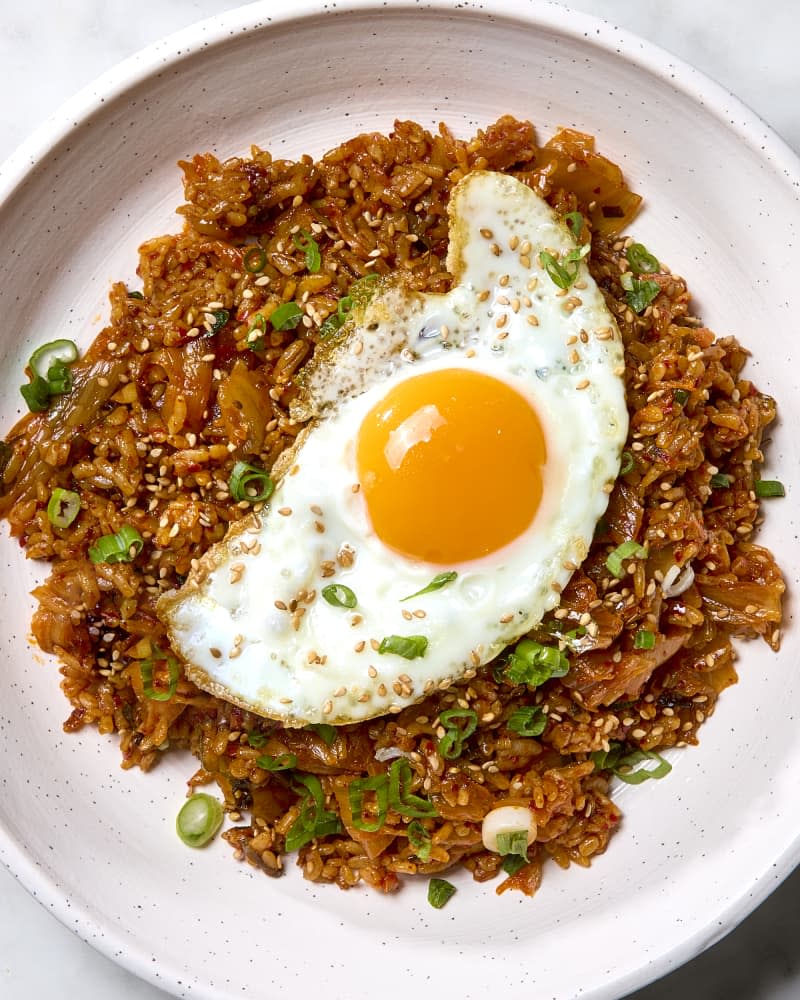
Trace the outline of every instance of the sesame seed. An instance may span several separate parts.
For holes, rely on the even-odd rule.
[[[530,269],[531,265],[531,261],[529,256],[525,254],[520,254],[520,264],[526,269]]]
[[[481,228],[480,231],[481,236],[488,240],[493,239],[493,231],[487,228]]]
[[[498,280],[499,285],[502,287],[507,287],[511,277],[507,274],[502,274]]]
[[[324,704],[321,712],[325,715],[331,714],[333,709],[333,705],[331,700],[327,700]]]
[[[513,613],[507,613],[501,616],[499,620],[501,624],[506,624],[512,621],[514,617]]]
[[[483,302],[489,298],[490,294],[489,290],[483,290],[478,293],[477,297],[478,301]]]
[[[280,507],[277,512],[282,516],[290,516],[292,513],[292,507]]]
[[[375,651],[378,651],[380,646],[379,642],[375,639],[373,637],[370,641],[371,648]]]
[[[496,328],[501,329],[507,324],[508,320],[508,314],[503,314],[496,319],[495,324]]]
[[[343,686],[338,687],[333,693],[333,698],[338,698],[344,696],[346,692],[346,688]]]
[[[362,353],[363,349],[363,343],[360,339],[355,339],[351,346],[351,353],[356,356],[358,356]]]
[[[537,317],[533,314],[529,314],[526,318],[526,322],[533,327],[539,327],[539,321]]]
[[[354,647],[354,651],[358,653],[362,652],[364,649],[366,644],[364,640],[360,640]]]
[[[577,390],[583,390],[587,388],[590,384],[590,380],[584,379],[579,382],[575,385]]]
[[[413,618],[411,612],[406,609],[402,609],[402,616],[403,616],[405,620],[411,621]]]
[[[388,692],[385,684],[381,683],[377,688],[377,692],[380,697],[386,697]]]

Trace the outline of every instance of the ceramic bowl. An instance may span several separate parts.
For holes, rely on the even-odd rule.
[[[620,996],[691,957],[729,930],[791,870],[800,855],[796,776],[800,767],[798,636],[790,615],[800,561],[793,503],[800,397],[794,364],[800,297],[795,265],[800,224],[800,165],[786,147],[732,97],[687,66],[616,28],[548,3],[501,1],[394,3],[256,3],[205,22],[136,55],[71,102],[0,171],[0,428],[9,428],[19,412],[23,366],[44,333],[88,343],[104,321],[110,281],[134,278],[137,245],[151,235],[180,227],[173,208],[182,201],[178,158],[209,149],[224,158],[258,144],[284,156],[321,152],[360,130],[390,128],[395,117],[447,123],[462,136],[506,113],[533,120],[544,139],[562,124],[595,134],[603,152],[620,164],[647,204],[632,231],[691,283],[697,311],[716,332],[733,334],[754,351],[748,373],[780,402],[782,419],[772,435],[767,472],[787,481],[790,499],[770,504],[760,540],[778,550],[790,589],[784,645],[778,657],[754,642],[740,646],[740,684],[726,692],[697,749],[669,754],[674,768],[668,780],[615,790],[625,815],[621,831],[589,870],[549,868],[536,899],[495,892],[458,872],[458,898],[441,912],[428,907],[423,886],[409,885],[393,897],[308,884],[293,867],[287,878],[272,881],[234,861],[223,841],[199,853],[186,849],[173,833],[192,759],[171,757],[152,774],[120,771],[114,740],[91,731],[65,736],[60,725],[68,713],[54,664],[29,646],[30,591],[42,574],[5,535],[0,542],[1,646],[5,681],[0,706],[0,856],[34,894],[79,935],[138,974],[179,996],[216,999],[306,996],[312,988],[330,1000],[399,1000],[408,996],[521,999]]]

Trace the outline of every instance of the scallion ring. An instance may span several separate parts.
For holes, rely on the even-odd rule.
[[[438,878],[432,878],[429,883],[427,897],[429,904],[434,908],[439,909],[443,908],[456,892],[456,888],[453,884],[446,880]]]
[[[631,557],[642,558],[646,558],[647,554],[647,550],[638,543],[631,540],[622,543],[613,550],[606,559],[606,567],[614,579],[621,579],[624,572],[623,561]]]
[[[229,488],[231,495],[235,500],[253,503],[263,502],[271,496],[274,490],[274,483],[268,473],[262,468],[243,461],[237,461],[232,470],[229,481]]]
[[[319,778],[310,774],[296,775],[296,782],[301,786],[300,793],[302,797],[300,812],[297,818],[285,835],[285,849],[292,853],[316,838],[341,832],[342,827],[337,815],[325,809],[325,798]]]
[[[506,725],[512,731],[523,737],[535,737],[541,735],[546,728],[547,718],[543,711],[541,706],[520,706],[514,710],[508,719]]]
[[[358,829],[365,832],[377,832],[385,824],[389,802],[389,784],[386,774],[379,774],[351,781],[348,787],[348,795],[353,825]],[[365,805],[370,794],[374,797],[373,802],[374,808],[369,811],[374,812],[374,816],[368,817]]]
[[[291,753],[285,753],[275,756],[265,755],[256,759],[256,765],[261,768],[269,772],[275,772],[294,769],[297,765],[297,758],[295,754]]]
[[[293,234],[293,242],[296,248],[304,252],[306,268],[310,273],[318,273],[321,267],[321,256],[318,244],[307,230],[301,229],[299,233]]]
[[[388,801],[390,808],[405,817],[418,818],[432,817],[437,815],[437,810],[430,801],[411,792],[410,788],[413,778],[413,774],[408,760],[403,756],[395,760],[390,767],[388,778]]]
[[[230,312],[225,309],[219,309],[213,312],[214,321],[211,325],[209,332],[209,335],[217,334],[230,320]]]
[[[724,473],[717,473],[712,475],[710,481],[710,485],[713,489],[726,488],[730,486],[732,482],[732,476]]]
[[[261,246],[252,246],[247,249],[243,256],[243,265],[245,270],[252,274],[257,274],[264,270],[267,262],[267,254]]]
[[[584,219],[582,214],[578,211],[566,213],[565,220],[566,222],[576,240],[580,239],[584,226]]]
[[[626,257],[630,266],[632,271],[637,274],[646,274],[655,273],[660,270],[660,264],[657,258],[650,254],[644,245],[640,243],[634,243],[626,250]]]
[[[521,857],[527,862],[528,860],[527,850],[528,846],[528,831],[523,829],[521,830],[497,832],[497,853],[504,856],[513,855]]]
[[[754,491],[757,498],[764,498],[785,497],[785,487],[780,481],[772,480],[757,480],[754,484]]]
[[[646,630],[638,630],[634,638],[634,649],[649,650],[653,649],[655,645],[655,635],[652,631]]]
[[[408,825],[407,832],[408,840],[410,847],[412,847],[417,858],[423,863],[429,862],[432,845],[432,839],[430,834],[424,826],[419,820],[414,820]]]
[[[428,641],[427,637],[419,635],[405,636],[391,635],[383,638],[378,649],[379,654],[393,653],[409,660],[424,656],[428,646]]]
[[[458,575],[456,571],[448,571],[439,574],[433,578],[429,584],[416,592],[401,599],[401,601],[405,601],[437,591],[455,581]]]
[[[454,708],[446,710],[439,715],[439,723],[445,728],[445,733],[438,742],[438,752],[448,760],[456,759],[461,756],[465,741],[476,731],[478,720],[477,713],[471,709]]]
[[[78,359],[79,354],[77,346],[72,340],[60,339],[45,344],[36,349],[30,357],[29,365],[34,374],[49,380],[49,374],[54,365],[70,365]]]
[[[52,493],[47,506],[47,514],[49,522],[56,528],[65,529],[71,525],[80,511],[81,501],[78,493],[60,488],[55,488]]]
[[[88,554],[90,561],[96,564],[100,563],[115,564],[121,562],[132,562],[142,551],[144,544],[144,540],[136,528],[128,524],[124,524],[118,533],[101,536],[88,550]]]
[[[634,459],[632,453],[626,450],[621,453],[620,475],[625,475],[633,469],[634,465]]]
[[[350,609],[355,608],[358,602],[355,594],[352,589],[342,584],[329,584],[321,590],[321,595],[327,603],[335,607]]]
[[[194,793],[184,804],[178,814],[176,821],[176,831],[183,843],[194,848],[202,847],[212,839],[222,824],[224,815],[222,806],[216,798],[204,793]]]
[[[293,329],[299,324],[303,316],[303,312],[296,302],[286,302],[274,310],[269,317],[269,321],[275,330],[281,331]]]
[[[689,396],[689,392],[684,389],[677,389],[674,391],[673,398],[675,403],[680,406],[684,406],[688,402]]]
[[[139,663],[140,668],[143,690],[146,697],[155,701],[169,701],[175,693],[180,675],[180,665],[175,656],[156,647],[152,655]],[[168,671],[168,685],[166,689],[154,686],[154,669],[156,664],[162,662],[166,663]]]
[[[544,645],[530,639],[522,639],[509,656],[503,678],[513,684],[525,684],[531,687],[537,687],[552,678],[565,676],[569,670],[569,661],[565,653],[557,647]]]

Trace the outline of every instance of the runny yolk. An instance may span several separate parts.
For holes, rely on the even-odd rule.
[[[542,468],[547,458],[544,437],[538,417],[529,402],[508,385],[492,377],[465,369],[447,369],[414,376],[395,385],[363,420],[356,442],[357,470],[373,529],[386,545],[411,558],[448,566],[490,554],[518,537],[531,524],[542,496]]]

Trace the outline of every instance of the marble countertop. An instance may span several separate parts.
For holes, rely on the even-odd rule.
[[[3,0],[0,28],[0,61],[6,83],[0,94],[0,161],[69,96],[105,70],[142,47],[197,20],[240,5],[239,0],[129,0],[28,0],[24,4]],[[748,0],[670,0],[637,0],[572,0],[571,7],[609,20],[664,47],[710,75],[759,113],[796,151],[800,152],[800,116],[797,110],[800,76],[796,53],[797,9],[795,0],[778,0],[756,7]],[[123,970],[79,940],[26,893],[10,874],[0,867],[0,995],[7,1000],[29,1000],[33,997],[81,995],[82,1000],[104,1000],[109,996],[131,1000],[163,1000],[167,995]],[[662,980],[632,995],[631,1000],[669,1000],[677,994],[685,1000],[786,1000],[800,996],[800,905],[800,874],[799,870],[738,928],[716,946]]]

